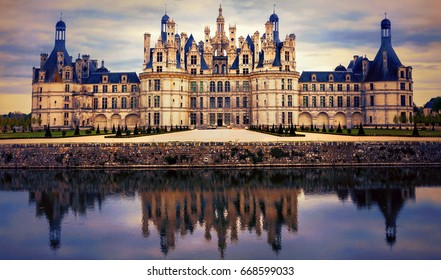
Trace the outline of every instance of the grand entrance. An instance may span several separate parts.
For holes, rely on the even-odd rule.
[[[218,113],[217,116],[217,126],[223,126],[223,115],[222,113]]]

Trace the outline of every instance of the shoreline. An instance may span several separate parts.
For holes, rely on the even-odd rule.
[[[303,141],[291,142],[185,142],[173,141],[175,142],[125,143],[72,143],[0,144],[0,169],[108,169],[112,168],[129,169],[223,169],[238,168],[242,169],[253,168],[297,168],[320,167],[359,167],[376,166],[380,167],[395,166],[441,166],[441,142],[433,141],[416,142],[410,141],[315,142],[307,142]]]

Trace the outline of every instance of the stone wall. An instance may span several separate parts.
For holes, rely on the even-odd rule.
[[[377,165],[416,165],[441,164],[441,142],[311,142],[277,143],[267,143],[199,142],[179,143],[172,143],[82,144],[44,144],[0,145],[0,168],[126,168],[130,167],[151,168],[165,168],[244,167],[257,166],[261,167],[280,166],[342,166]]]

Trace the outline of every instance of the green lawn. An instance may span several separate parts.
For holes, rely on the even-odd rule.
[[[404,129],[398,130],[400,129],[368,129],[364,128],[364,129],[366,136],[412,136],[413,131],[414,130],[409,128],[409,130]],[[423,137],[441,137],[441,131],[421,130],[419,130],[419,135]],[[342,135],[346,135],[357,136],[358,134],[359,129],[353,129],[351,130],[351,134],[348,134],[347,130],[343,128],[343,134],[339,134]],[[334,129],[334,132],[326,132],[329,134],[337,134]],[[317,133],[322,133],[320,129],[320,132],[314,132]]]
[[[0,139],[16,139],[37,138],[44,138],[45,136],[45,131],[40,131],[42,132],[20,132],[14,133],[10,132],[6,133],[0,133]],[[66,135],[64,136],[63,136],[61,131],[52,131],[52,138],[73,137],[77,137],[79,136],[74,136],[74,130],[68,130],[70,131],[66,131]],[[94,132],[93,130],[91,134],[86,134],[86,131],[80,131],[80,136],[96,135],[95,130]],[[101,132],[102,135],[105,132]]]

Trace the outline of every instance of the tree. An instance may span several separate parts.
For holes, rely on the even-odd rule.
[[[323,122],[322,132],[326,133],[327,132],[325,124]]]
[[[116,137],[122,137],[122,133],[120,125],[118,125],[118,128],[116,132]]]
[[[52,136],[50,128],[50,125],[48,124],[46,129],[45,138],[51,138]]]
[[[116,133],[115,124],[113,124],[112,129],[112,134],[115,134]]]
[[[414,127],[413,131],[412,136],[417,137],[419,136],[419,133],[417,128],[416,123],[414,123]]]
[[[79,136],[80,134],[79,126],[77,124],[74,134],[74,136]]]
[[[395,125],[397,125],[399,121],[398,118],[398,117],[396,114],[393,118],[393,121]]]
[[[96,134],[100,134],[100,131],[99,124],[97,125]]]
[[[135,125],[134,131],[134,135],[138,135],[139,133],[137,125]]]
[[[365,136],[366,135],[364,130],[362,124],[360,124],[359,130],[357,135],[360,136]]]
[[[343,131],[342,131],[340,123],[339,122],[338,127],[336,133],[343,133]]]
[[[283,128],[282,124],[280,124],[278,130],[277,134],[278,133],[279,134],[283,134]]]
[[[400,115],[399,121],[402,123],[407,123],[407,118],[406,114],[401,114],[403,115]]]

